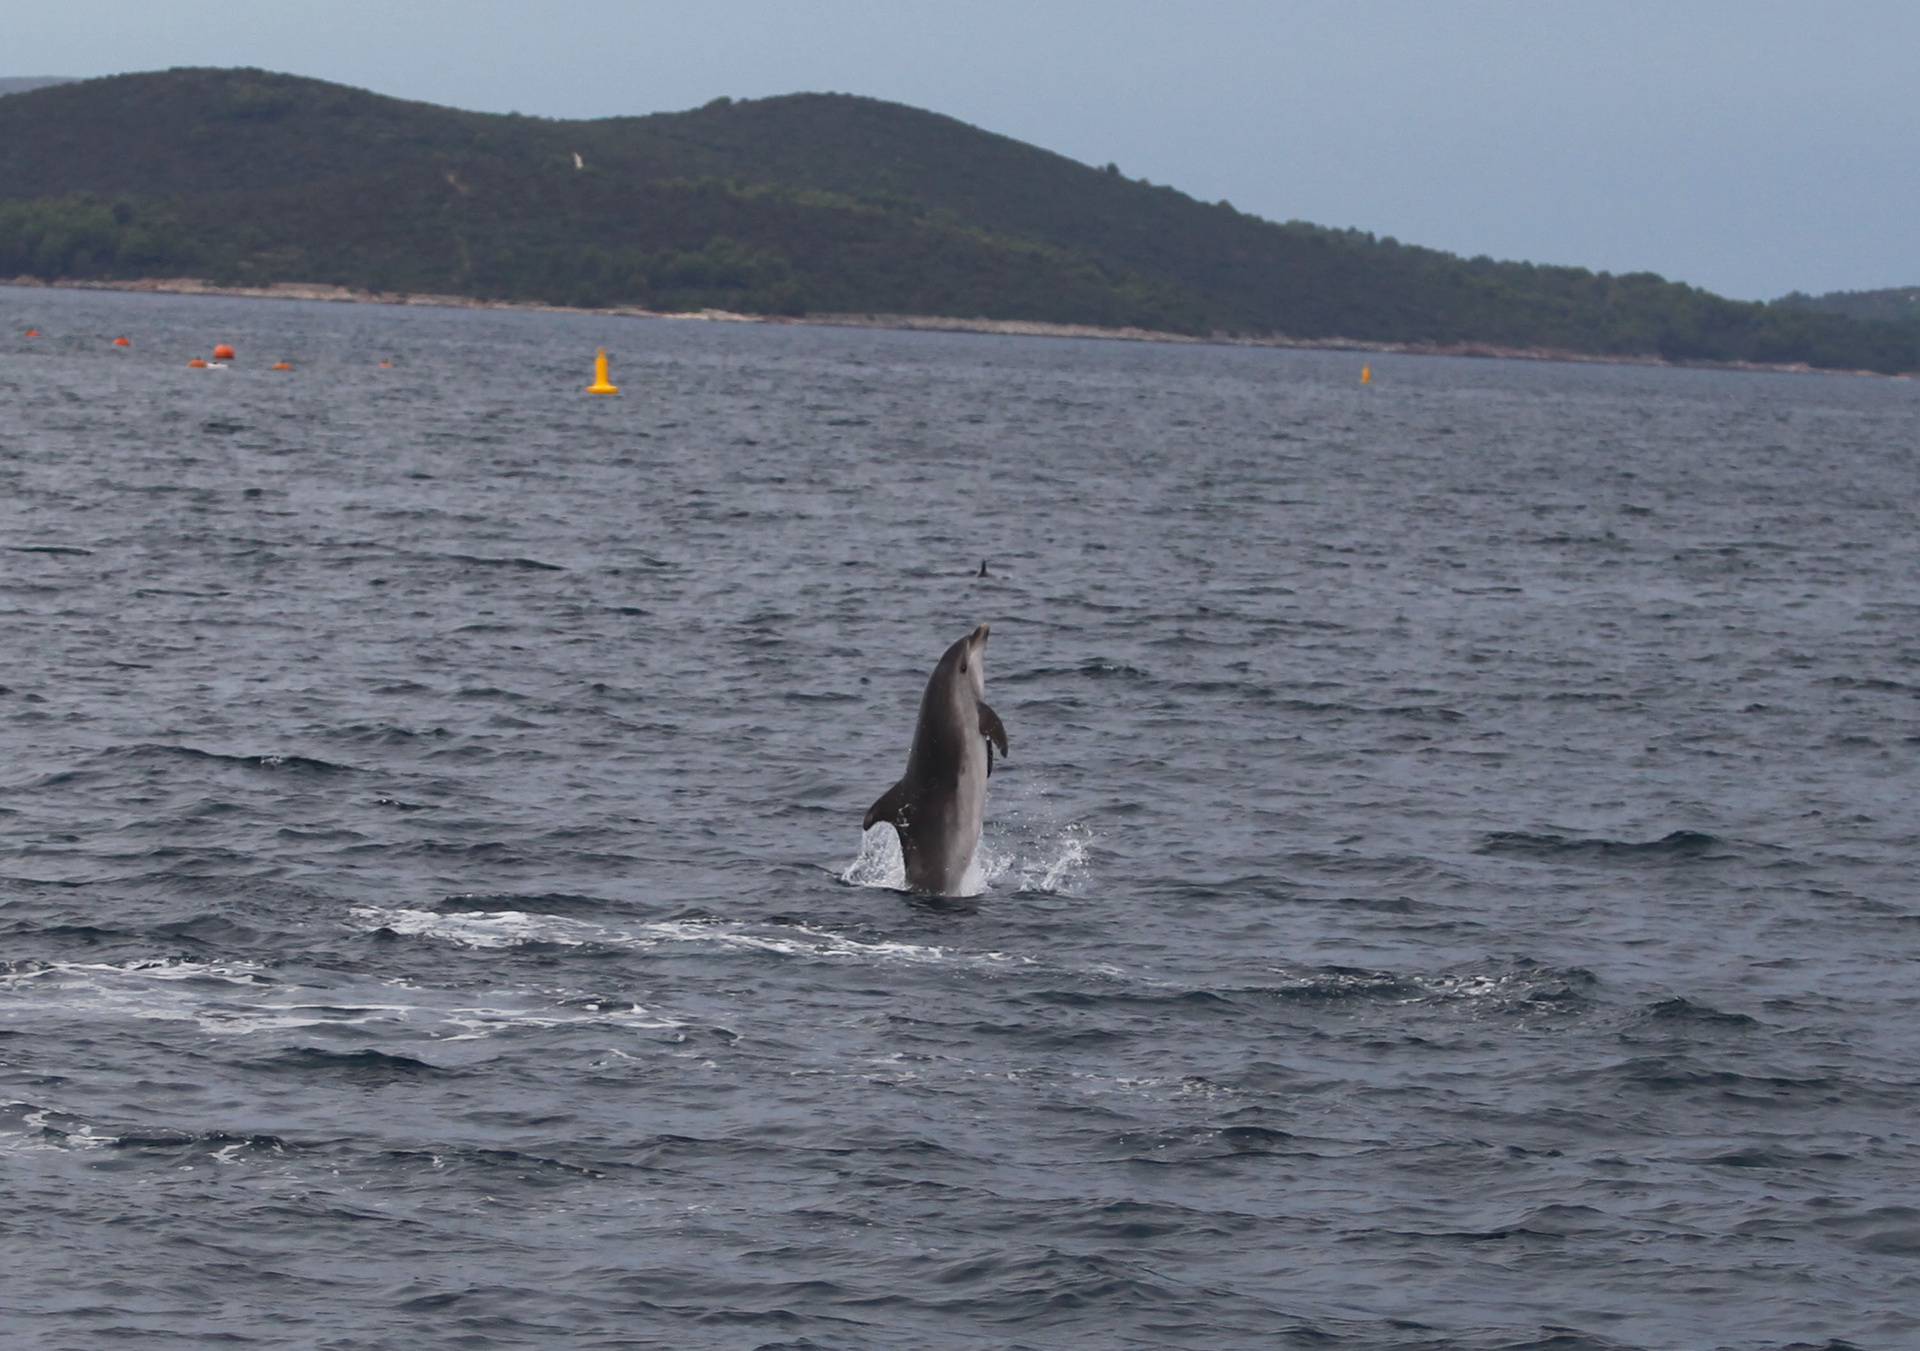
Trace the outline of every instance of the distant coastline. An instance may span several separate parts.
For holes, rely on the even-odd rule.
[[[909,105],[835,92],[715,99],[684,112],[578,120],[467,112],[274,71],[177,68],[93,79],[0,100],[0,274],[67,280],[207,279],[174,288],[277,293],[267,282],[329,281],[323,298],[461,306],[477,295],[530,305],[924,329],[1559,361],[1766,370],[1824,369],[1920,375],[1920,327],[1908,308],[1852,299],[1735,300],[1651,273],[1463,256],[1363,230],[1258,216]]]
[[[723,310],[663,311],[628,305],[581,307],[525,301],[490,300],[462,295],[372,291],[328,284],[283,282],[257,286],[225,286],[194,278],[51,280],[25,275],[0,281],[0,285],[28,289],[58,289],[481,310],[498,310],[676,320],[965,333],[976,334],[1327,351],[1756,372],[1856,376],[1910,380],[1916,375],[1816,367],[1803,362],[1678,361],[1647,354],[1597,354],[1541,347],[1512,347],[1480,342],[1433,344],[1338,338],[1245,337],[1226,335],[1198,336],[1133,327],[1106,327],[1038,321],[895,314],[810,314],[798,317],[741,313]]]

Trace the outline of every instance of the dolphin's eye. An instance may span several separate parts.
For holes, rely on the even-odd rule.
[[[960,669],[964,672],[968,669],[968,665],[964,658],[960,665]]]

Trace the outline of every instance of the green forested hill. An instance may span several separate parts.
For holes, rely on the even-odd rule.
[[[0,277],[199,276],[230,284],[291,281],[565,303],[725,308],[764,313],[878,312],[1140,326],[1181,332],[1495,345],[1706,360],[1790,361],[1881,370],[1920,369],[1920,334],[1798,306],[1735,303],[1647,274],[1620,276],[1456,256],[1297,222],[1275,224],[901,105],[836,94],[715,102],[686,113],[575,122],[463,112],[261,71],[180,70],[63,84],[0,99]]]
[[[1873,322],[1891,323],[1920,330],[1920,287],[1895,287],[1863,291],[1825,293],[1819,296],[1792,293],[1775,303],[1781,307],[1801,309]]]

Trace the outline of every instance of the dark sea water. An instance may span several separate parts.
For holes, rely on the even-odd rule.
[[[1376,357],[1365,389],[1358,355],[0,290],[0,1344],[27,1347],[1252,1347],[1478,1351],[1920,1346],[1920,385],[1878,380]],[[992,780],[975,897],[903,895],[896,847],[858,822],[902,766],[923,681],[945,645],[989,621],[988,691],[1013,745]],[[622,398],[581,395],[604,343]],[[220,340],[241,353],[229,370],[185,369]]]

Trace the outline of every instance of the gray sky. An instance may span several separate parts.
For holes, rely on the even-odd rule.
[[[1648,270],[1739,298],[1919,284],[1920,0],[1386,0],[1314,3],[1292,0],[604,0],[563,6],[523,0],[340,0],[288,5],[157,3],[153,0],[0,0],[0,75],[95,75],[182,65],[256,65],[469,109],[583,117],[683,109],[715,98],[831,90],[905,101],[1065,154],[1273,219],[1350,226],[1456,252],[1625,271]]]

